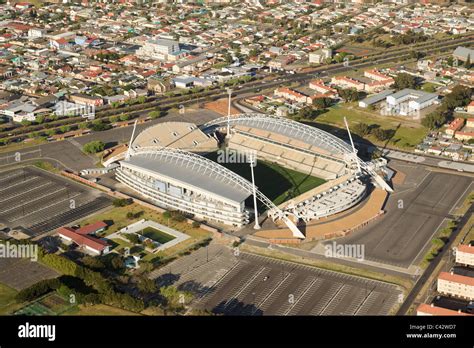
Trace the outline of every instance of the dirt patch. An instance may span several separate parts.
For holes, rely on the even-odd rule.
[[[222,115],[226,116],[228,112],[228,99],[226,98],[222,98],[215,101],[204,104],[204,108],[213,111]],[[231,113],[232,115],[241,113],[238,109],[234,108],[231,104]]]

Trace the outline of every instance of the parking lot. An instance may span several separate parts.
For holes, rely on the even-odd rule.
[[[109,205],[111,200],[103,194],[71,181],[33,167],[24,167],[6,171],[0,173],[0,222],[4,223],[11,228],[24,227],[31,236],[36,236],[88,215]]]
[[[0,283],[8,285],[8,286],[17,290],[21,290],[34,284],[41,280],[53,278],[57,277],[59,274],[47,267],[42,265],[38,262],[31,261],[30,259],[24,258],[0,258]]]
[[[454,208],[462,203],[473,182],[472,178],[464,176],[432,171],[423,166],[390,161],[391,167],[404,173],[406,177],[404,182],[395,186],[395,192],[389,196],[384,209],[386,212],[381,218],[364,228],[338,240],[340,244],[365,245],[365,259],[406,268],[420,261],[436,231],[448,220],[453,218]]]
[[[393,285],[343,274],[245,253],[236,254],[230,249],[221,246],[211,245],[208,250],[201,249],[162,268],[151,274],[159,286],[174,284],[181,290],[194,291],[196,299],[192,307],[209,310],[217,314],[232,315],[383,315],[388,313],[397,303],[400,290]]]

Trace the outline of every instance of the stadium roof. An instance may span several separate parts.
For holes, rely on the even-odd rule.
[[[206,191],[232,201],[240,203],[250,196],[252,192],[237,183],[233,178],[236,174],[230,171],[224,167],[212,161],[197,155],[191,154],[184,154],[178,150],[172,151],[165,149],[160,150],[156,149],[148,152],[141,152],[135,154],[128,159],[124,161],[125,163],[178,181],[201,190]],[[240,177],[238,177],[250,187],[251,183]]]
[[[351,146],[346,142],[327,132],[317,128],[284,118],[254,113],[256,114],[243,114],[230,117],[230,125],[243,125],[276,133],[281,134],[287,137],[299,140],[305,143],[313,145],[335,154],[341,154],[352,153]],[[228,117],[223,117],[212,121],[204,125],[203,129],[218,125],[226,125],[228,121]]]

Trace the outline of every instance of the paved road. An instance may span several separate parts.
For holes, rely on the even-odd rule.
[[[454,231],[451,237],[447,243],[438,255],[432,260],[423,274],[418,280],[405,300],[405,301],[399,309],[396,315],[405,315],[413,303],[416,297],[419,293],[424,284],[426,283],[442,259],[446,254],[453,246],[452,244],[460,232],[468,222],[470,218],[474,212],[474,205],[471,206],[464,216],[460,219],[457,227]]]
[[[36,159],[46,159],[51,158],[59,162],[62,167],[78,171],[82,169],[95,167],[99,159],[85,154],[81,151],[81,146],[91,141],[96,140],[102,141],[110,146],[123,142],[128,142],[132,134],[133,127],[122,127],[100,132],[94,132],[85,136],[72,139],[48,143],[26,148],[16,151],[4,152],[0,153],[0,169],[8,165],[20,163],[27,160]],[[205,123],[220,116],[219,114],[208,110],[201,110],[185,109],[185,113],[181,114],[174,112],[162,118],[151,121],[143,124],[137,125],[137,134],[144,129],[158,123],[174,121],[184,121],[199,124]],[[19,162],[17,160],[19,154]]]
[[[418,262],[432,237],[445,221],[453,218],[452,213],[454,206],[459,203],[468,192],[468,188],[472,187],[473,179],[469,177],[431,171],[422,166],[404,164],[393,161],[391,166],[407,175],[404,184],[395,186],[395,192],[390,195],[385,206],[386,213],[383,217],[361,230],[357,231],[346,237],[339,239],[339,243],[348,244],[365,245],[365,259],[407,268]]]
[[[399,160],[431,166],[460,172],[474,173],[474,165],[466,162],[460,162],[447,160],[440,157],[429,156],[421,155],[399,151],[391,150],[384,150],[382,148],[384,157],[391,159]]]

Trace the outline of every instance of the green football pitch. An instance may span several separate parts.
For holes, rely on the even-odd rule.
[[[255,182],[258,189],[277,205],[282,203],[314,188],[326,182],[325,180],[320,178],[282,167],[276,163],[272,163],[259,160],[254,168]],[[251,172],[249,163],[219,163],[223,166],[250,181],[251,181]],[[206,155],[206,157],[216,162],[218,156],[217,151]],[[259,210],[264,207],[259,206]]]

